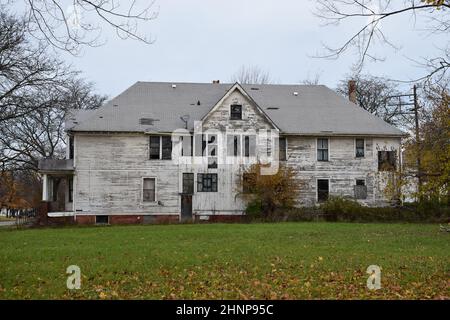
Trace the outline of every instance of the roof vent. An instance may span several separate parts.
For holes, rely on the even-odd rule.
[[[294,91],[293,94],[294,96],[298,96],[298,92],[296,91]]]
[[[197,106],[200,106],[201,104],[200,100],[197,101]]]
[[[176,84],[172,84],[172,88],[174,89],[178,86]]]
[[[139,121],[140,124],[143,125],[153,125],[154,121],[154,119],[150,118],[140,118]]]
[[[220,80],[213,80],[212,83],[215,84],[219,84],[220,82]]]
[[[277,110],[280,108],[276,107],[268,107],[267,110]]]
[[[259,90],[259,88],[255,87],[251,87],[250,90]]]

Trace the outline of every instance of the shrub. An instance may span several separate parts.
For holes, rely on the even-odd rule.
[[[353,221],[360,215],[363,208],[359,203],[353,200],[342,197],[330,197],[325,203],[321,204],[319,208],[325,216],[325,219],[329,221],[337,221],[341,220],[346,221]]]

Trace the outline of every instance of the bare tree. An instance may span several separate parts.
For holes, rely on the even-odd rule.
[[[239,70],[230,78],[231,82],[238,82],[242,84],[267,84],[272,82],[270,76],[269,72],[264,70],[257,66],[241,66]]]
[[[387,122],[396,125],[402,125],[410,119],[405,119],[405,115],[397,108],[391,106],[392,101],[390,97],[399,94],[398,84],[394,82],[384,78],[367,75],[357,75],[355,76],[349,76],[339,82],[336,91],[344,96],[348,97],[348,83],[350,79],[356,81],[356,99],[358,106],[381,118]]]
[[[25,117],[13,118],[3,122],[0,128],[0,166],[9,170],[14,170],[37,171],[37,164],[39,159],[46,157],[59,158],[63,158],[66,145],[64,127],[64,121],[66,113],[72,109],[94,109],[99,107],[105,101],[106,97],[93,93],[93,85],[77,78],[64,83],[65,88],[56,88],[53,90],[48,90],[39,94],[35,93],[30,104],[49,106],[38,108],[31,112]]]
[[[306,85],[319,85],[321,73],[317,72],[313,75],[315,76],[311,76],[308,72],[308,75],[306,79],[300,81],[301,84]]]
[[[68,7],[63,7],[62,1],[52,0],[0,0],[4,8],[22,1],[23,13],[28,28],[28,32],[36,38],[56,48],[76,54],[85,46],[98,46],[105,42],[101,39],[103,27],[112,28],[120,39],[132,39],[141,41],[145,43],[152,43],[153,41],[149,36],[139,32],[139,28],[145,23],[157,18],[157,10],[153,10],[154,1],[124,0],[71,0]]]
[[[4,121],[25,116],[29,113],[52,104],[53,102],[48,99],[43,100],[41,104],[35,103],[34,97],[39,94],[46,91],[53,90],[61,84],[61,79],[73,77],[73,73],[63,66],[61,62],[49,57],[45,49],[41,44],[36,47],[31,46],[26,36],[26,23],[3,12],[0,15],[0,125]]]
[[[375,44],[380,43],[397,49],[394,43],[390,41],[380,26],[383,21],[394,19],[399,16],[410,15],[415,19],[420,17],[428,20],[429,35],[447,34],[450,29],[450,0],[400,0],[396,1],[386,0],[317,0],[317,6],[316,15],[323,19],[326,25],[338,25],[342,22],[349,20],[360,25],[354,34],[341,45],[337,47],[325,46],[326,54],[319,56],[326,58],[336,58],[354,48],[359,58],[355,66],[355,71],[360,72],[366,60],[382,60],[385,58],[375,54],[373,48]],[[412,59],[428,69],[427,74],[420,79],[434,77],[438,79],[444,77],[450,66],[450,47],[448,41],[440,47],[440,56],[426,58],[421,61],[417,57]]]

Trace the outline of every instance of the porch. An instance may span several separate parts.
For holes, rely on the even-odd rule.
[[[74,172],[73,159],[41,159],[38,164],[38,169],[42,176],[42,181],[43,185],[42,192],[42,201],[46,202],[48,211],[48,217],[65,217],[74,215],[73,198],[73,182]]]

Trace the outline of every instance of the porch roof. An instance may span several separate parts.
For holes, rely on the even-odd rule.
[[[73,159],[41,159],[38,164],[38,168],[41,173],[48,174],[73,174],[74,168],[73,163]]]

